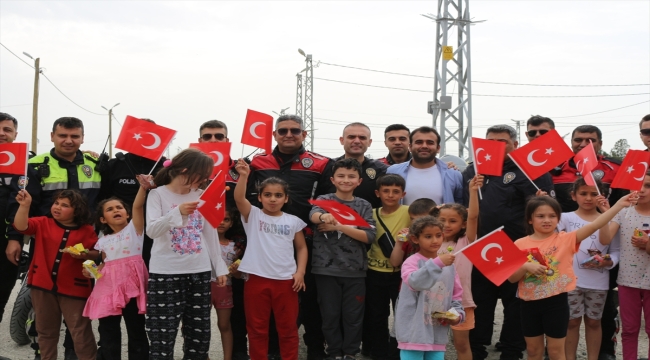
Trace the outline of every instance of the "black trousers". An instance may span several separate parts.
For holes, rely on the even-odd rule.
[[[245,314],[244,305],[244,285],[245,281],[241,279],[232,278],[233,306],[231,313],[231,326],[233,334],[233,353],[241,353],[248,354],[247,339],[247,335]]]
[[[612,289],[617,287],[616,281],[618,274],[619,267],[618,265],[609,271],[610,279],[609,289],[603,311],[603,315],[601,319],[602,335],[600,353],[605,354],[616,355],[616,336],[619,329],[619,325],[617,322],[618,311],[617,309],[619,305],[618,298],[618,292]]]
[[[397,352],[396,341],[390,341],[388,325],[388,319],[390,315],[391,302],[394,309],[398,297],[401,280],[401,272],[383,272],[368,270],[366,280],[366,288],[365,309],[362,340],[364,352],[368,352],[374,358],[384,358],[395,357],[399,358],[399,353]]]
[[[4,251],[6,246],[6,241],[4,241],[5,246],[1,246],[0,256],[0,322],[2,322],[3,316],[7,302],[16,283],[18,270],[18,267],[9,261],[6,256]]]
[[[311,271],[312,247],[312,239],[306,236],[309,254],[304,279],[306,290],[300,293],[300,308],[299,319],[304,328],[305,332],[303,336],[304,343],[308,347],[308,351],[314,353],[323,353],[324,349],[324,336],[322,330],[322,319],[320,309],[318,302],[318,293],[315,278]]]
[[[138,314],[138,308],[135,297],[123,308],[121,316],[111,316],[99,319],[99,331],[101,339],[101,345],[98,350],[97,356],[97,360],[121,360],[121,343],[122,337],[120,324],[123,317],[125,323],[128,336],[128,360],[136,360],[147,359],[149,355],[149,344],[145,328],[145,314]]]
[[[501,359],[519,359],[526,348],[525,340],[522,331],[520,311],[520,299],[516,298],[517,285],[507,281],[497,287],[474,267],[472,273],[472,292],[474,301],[477,306],[475,310],[475,328],[469,331],[470,344],[474,360],[485,360],[488,354],[485,347],[491,345],[495,310],[499,297],[503,304],[504,321],[501,331],[500,341],[503,349]]]

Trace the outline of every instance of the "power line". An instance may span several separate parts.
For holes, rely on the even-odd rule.
[[[555,87],[613,87],[636,86],[646,86],[650,85],[650,84],[593,84],[589,85],[567,84],[539,84],[517,83],[494,82],[488,81],[484,81],[472,80],[473,83],[479,83],[503,85],[526,86]],[[335,64],[323,62],[318,62],[320,64],[365,71],[380,73],[403,76],[430,79],[434,79],[434,77],[428,76],[409,74],[386,71],[355,67],[343,65]]]
[[[640,95],[648,95],[650,92],[644,93],[622,94],[585,95],[508,95],[486,94],[478,94],[472,93],[472,96],[491,97],[516,98],[582,98],[605,97],[633,96]],[[355,85],[369,87],[389,89],[414,92],[432,93],[432,90],[424,90],[400,88],[366,84],[343,81],[337,80],[320,78],[314,77],[314,79],[325,81]]]
[[[13,55],[21,61],[27,65],[31,68],[34,69],[34,66],[30,64],[11,51],[11,50],[4,45],[5,44],[0,43],[1,46],[3,47]]]
[[[551,117],[556,119],[559,118],[565,118],[578,117],[591,115],[614,111],[617,110],[634,106],[650,102],[650,100],[647,100],[642,102],[617,108],[598,112],[586,114],[578,115],[567,116],[563,116],[559,117],[555,116]]]

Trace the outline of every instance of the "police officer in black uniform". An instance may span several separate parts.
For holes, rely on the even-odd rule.
[[[411,160],[411,154],[409,150],[410,140],[410,132],[409,128],[402,124],[394,124],[387,126],[384,132],[384,143],[390,153],[385,157],[377,160],[389,166],[405,162]]]
[[[497,287],[475,268],[472,273],[472,295],[477,306],[475,310],[475,328],[470,331],[470,343],[474,360],[484,360],[487,356],[486,346],[491,344],[493,330],[494,312],[498,298],[502,301],[504,309],[504,319],[500,339],[502,353],[500,359],[520,359],[526,346],[521,327],[519,307],[520,301],[516,296],[517,285],[507,281]],[[481,189],[482,195],[478,234],[481,237],[503,225],[506,234],[514,241],[527,235],[524,226],[524,212],[527,198],[536,194],[537,189],[515,164],[506,155],[501,176],[485,176],[484,185]],[[518,147],[516,130],[508,125],[495,125],[487,130],[486,139],[504,142],[506,146],[506,154]],[[474,166],[468,166],[463,173],[464,191],[464,205],[469,206],[469,182],[475,175]],[[533,181],[541,189],[554,197],[552,180],[548,173]]]

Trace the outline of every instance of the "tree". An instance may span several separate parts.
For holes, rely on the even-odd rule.
[[[624,158],[630,147],[626,139],[619,139],[614,145],[612,149],[611,150],[611,157],[621,160]]]

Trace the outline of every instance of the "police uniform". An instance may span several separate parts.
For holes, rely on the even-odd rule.
[[[473,358],[477,360],[483,360],[488,356],[485,348],[491,344],[495,306],[498,298],[501,298],[504,308],[504,321],[501,331],[500,341],[502,346],[502,358],[519,358],[526,346],[521,327],[519,304],[520,300],[516,298],[517,285],[506,281],[501,286],[496,286],[475,268],[472,272],[472,292],[474,300],[477,306],[475,310],[475,328],[470,331],[470,341]],[[511,161],[506,161],[503,166],[503,174],[499,176],[485,176],[484,185],[481,189],[482,197],[480,204],[478,236],[483,236],[503,225],[504,231],[513,241],[526,236],[524,213],[527,198],[536,194],[537,189],[516,165]],[[475,168],[470,164],[463,173],[464,193],[464,205],[469,206],[469,182],[475,175]],[[552,179],[548,173],[533,181],[541,190],[546,191],[549,195],[554,196]]]
[[[389,166],[392,165],[396,164],[396,163],[390,154],[390,153],[385,157],[381,158],[377,160]],[[404,161],[408,161],[411,160],[412,156],[410,152],[407,153],[407,159]]]
[[[327,157],[305,150],[303,146],[294,154],[282,154],[277,146],[271,154],[259,154],[254,156],[250,164],[251,172],[248,182],[248,194],[249,200],[253,205],[261,207],[258,197],[257,186],[264,180],[271,177],[275,177],[285,180],[289,185],[289,202],[283,206],[282,211],[296,216],[308,224],[312,224],[309,215],[312,205],[307,201],[328,192],[331,182],[325,173],[327,166],[331,160]],[[322,321],[317,300],[316,286],[313,274],[311,274],[312,234],[312,227],[308,225],[305,229],[308,250],[309,254],[305,278],[306,291],[301,293],[300,308],[300,319],[305,328],[304,341],[308,348],[308,357],[324,355],[324,337],[322,331]],[[272,323],[270,331],[269,354],[279,354],[279,349],[277,343],[277,333]]]
[[[376,181],[378,177],[384,175],[388,169],[388,165],[378,160],[375,160],[364,157],[364,161],[361,165],[362,169],[361,177],[362,181],[360,185],[354,190],[353,195],[367,201],[371,204],[373,209],[382,207],[380,198],[376,196],[375,192],[376,188]],[[341,157],[333,159],[326,171],[328,178],[333,177],[333,173],[332,171],[334,163],[345,158],[345,156],[341,156]],[[329,181],[329,186],[328,193],[332,193],[336,192],[336,187]]]
[[[578,209],[578,205],[571,197],[571,192],[573,188],[573,184],[581,175],[577,169],[573,158],[550,171],[552,177],[556,193],[556,197],[562,208],[562,212],[571,212]],[[608,192],[604,196],[608,197],[610,204],[612,205],[628,192],[621,189],[610,189],[610,185],[620,167],[620,162],[614,159],[606,158],[602,156],[597,156],[597,164],[592,173],[595,179],[601,181],[605,186]]]

